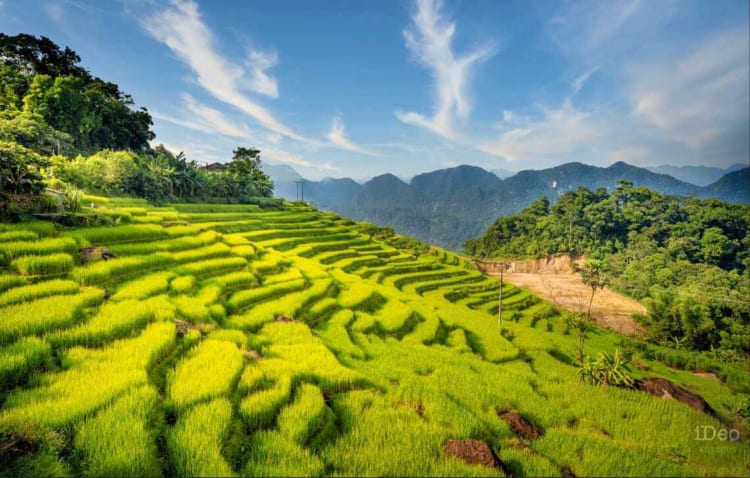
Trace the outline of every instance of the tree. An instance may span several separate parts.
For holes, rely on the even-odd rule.
[[[581,313],[578,318],[573,320],[574,327],[578,332],[579,343],[578,358],[582,367],[584,360],[584,345],[586,332],[592,323],[592,318],[591,313],[594,297],[597,290],[602,289],[607,286],[608,280],[605,274],[603,261],[591,259],[586,262],[584,266],[580,266],[576,263],[573,263],[574,271],[580,273],[582,282],[589,287],[591,291],[585,311],[585,316]]]
[[[0,191],[15,193],[38,193],[45,187],[38,169],[48,163],[43,157],[31,150],[16,143],[0,141]]]
[[[231,162],[227,166],[227,173],[232,176],[237,182],[238,190],[238,194],[242,197],[260,196],[269,197],[273,194],[273,184],[269,176],[264,173],[260,167],[261,163],[260,150],[252,148],[238,147],[233,152],[233,157]]]

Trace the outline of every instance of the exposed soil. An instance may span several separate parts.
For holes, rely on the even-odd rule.
[[[524,418],[523,416],[515,412],[508,412],[500,414],[500,418],[507,423],[512,430],[520,437],[531,440],[538,439],[541,435],[538,429]]]
[[[636,388],[643,391],[665,398],[672,398],[686,404],[695,409],[712,416],[716,416],[715,412],[712,408],[702,397],[683,388],[664,378],[648,378],[636,381]]]
[[[258,351],[252,350],[245,350],[244,349],[243,354],[246,358],[253,360],[259,360],[263,357],[261,355]]]
[[[291,322],[295,322],[296,320],[292,318],[282,315],[276,317],[276,322],[282,322],[286,323]]]
[[[500,460],[489,445],[483,440],[468,439],[464,440],[453,439],[449,439],[444,446],[445,453],[458,458],[469,464],[479,464],[484,466],[496,468],[505,471],[506,467]]]
[[[591,289],[582,282],[580,276],[572,272],[541,273],[519,273],[505,272],[504,280],[516,286],[524,288],[537,295],[561,307],[578,313],[586,309],[590,295]],[[642,332],[642,327],[633,320],[632,315],[636,313],[641,314],[647,314],[645,306],[606,287],[596,292],[592,306],[592,315],[599,325],[621,333],[638,334]],[[499,272],[489,272],[490,275],[499,276]]]

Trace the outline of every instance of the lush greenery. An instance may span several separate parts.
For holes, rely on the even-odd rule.
[[[623,182],[611,194],[603,189],[594,191],[584,188],[564,194],[552,206],[544,196],[517,215],[502,217],[491,225],[481,237],[467,241],[465,247],[468,253],[480,257],[539,257],[544,255],[565,253],[605,259],[610,283],[616,289],[646,303],[649,308],[648,317],[642,317],[654,342],[680,348],[707,351],[730,361],[750,357],[750,206],[730,204],[718,201],[666,196],[649,189]]]
[[[209,173],[183,154],[174,154],[161,146],[151,148],[148,143],[154,139],[151,117],[145,109],[134,109],[134,101],[115,84],[99,79],[79,65],[80,57],[67,47],[64,51],[47,38],[22,34],[14,36],[0,34],[0,217],[17,218],[27,213],[54,211],[59,205],[40,194],[46,186],[66,193],[62,206],[70,213],[80,212],[79,189],[98,194],[127,195],[154,201],[181,200],[227,202],[249,202],[254,197],[270,197],[273,193],[273,184],[260,168],[260,151],[243,147],[235,148],[232,160],[223,171]]]
[[[484,439],[515,476],[623,475],[642,476],[746,475],[749,469],[745,442],[695,443],[696,426],[735,427],[747,434],[748,375],[742,368],[588,327],[585,350],[590,358],[579,376],[577,361],[578,339],[557,309],[518,288],[505,284],[502,329],[497,324],[498,281],[468,267],[454,254],[299,204],[262,208],[255,205],[175,204],[155,208],[141,201],[88,196],[121,219],[117,226],[58,229],[49,223],[0,224],[4,256],[0,266],[0,476],[357,475],[500,476],[501,470],[466,464],[444,453],[447,439]],[[635,378],[664,377],[704,397],[719,414],[715,418],[679,403],[629,388]],[[539,439],[522,439],[499,415],[515,410],[539,429]],[[64,257],[68,268],[38,268],[33,278],[14,273],[13,261],[30,258],[34,264],[53,263]],[[76,247],[94,245],[117,251],[118,257],[81,264]],[[722,382],[693,374],[694,370],[715,372]]]
[[[705,187],[700,187],[680,181],[668,176],[620,162],[604,168],[577,163],[569,163],[547,169],[524,171],[502,180],[489,171],[473,166],[460,166],[417,175],[407,183],[392,174],[385,174],[360,184],[348,178],[305,182],[304,197],[316,206],[354,219],[392,227],[399,233],[413,236],[425,242],[458,251],[466,240],[480,235],[499,216],[516,214],[545,194],[552,202],[566,191],[574,191],[583,185],[594,191],[601,187],[613,192],[620,180],[629,180],[639,186],[646,186],[662,193],[705,198],[714,198],[737,203],[750,203],[750,169],[746,163],[744,169],[728,173],[715,183]],[[277,195],[293,201],[298,193],[295,176],[286,169],[269,169],[274,179]]]

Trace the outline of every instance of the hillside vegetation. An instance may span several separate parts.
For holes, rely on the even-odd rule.
[[[458,251],[466,240],[481,234],[497,217],[516,214],[544,195],[553,203],[567,192],[575,191],[582,186],[594,190],[602,187],[611,193],[621,180],[631,181],[635,186],[645,186],[661,193],[703,198],[715,198],[736,203],[750,204],[750,169],[745,164],[744,169],[732,172],[706,187],[701,187],[622,162],[617,162],[605,168],[578,163],[569,163],[541,170],[525,170],[503,179],[479,167],[465,165],[416,175],[407,183],[392,174],[383,174],[360,184],[348,178],[305,182],[305,198],[321,209],[330,210],[353,219],[391,226],[401,233],[411,235],[425,242]],[[288,169],[268,168],[276,186],[276,194],[290,200],[297,199],[297,186]]]
[[[745,441],[695,441],[696,427],[746,427],[748,380],[745,371],[685,353],[675,367],[693,359],[692,366],[719,374],[720,382],[663,364],[674,352],[632,341],[602,330],[590,331],[586,353],[594,355],[619,349],[633,362],[633,377],[662,376],[704,397],[716,412],[715,417],[681,403],[630,389],[589,385],[580,380],[575,362],[576,340],[554,308],[522,290],[505,285],[502,330],[496,321],[498,282],[479,273],[456,256],[372,227],[298,205],[277,206],[176,204],[153,207],[142,201],[87,196],[84,201],[98,204],[90,213],[118,215],[118,226],[60,229],[42,221],[0,226],[2,269],[0,276],[0,474],[8,476],[74,475],[79,476],[235,475],[256,476],[385,475],[502,476],[503,470],[465,463],[447,455],[443,447],[449,439],[485,439],[514,476],[630,475],[635,476],[747,475],[750,455]],[[536,428],[523,438],[500,415],[515,411]]]
[[[519,214],[498,219],[481,237],[467,241],[465,247],[469,254],[482,257],[534,257],[564,253],[606,260],[610,284],[616,289],[644,302],[649,307],[649,315],[641,318],[649,328],[651,341],[675,347],[706,351],[724,360],[747,363],[750,350],[750,206],[729,204],[715,200],[703,200],[666,196],[643,187],[634,187],[631,183],[624,182],[611,194],[602,189],[593,191],[583,188],[564,194],[553,206],[544,196]]]

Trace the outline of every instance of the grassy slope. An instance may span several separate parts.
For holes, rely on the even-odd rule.
[[[694,441],[696,426],[726,426],[682,404],[633,391],[583,386],[571,364],[576,342],[558,318],[532,320],[534,311],[543,304],[509,285],[503,335],[493,314],[497,281],[464,268],[454,255],[439,251],[417,258],[353,232],[344,219],[292,205],[280,210],[261,210],[254,206],[174,205],[164,209],[103,199],[97,202],[132,223],[117,227],[57,232],[42,224],[0,226],[3,235],[50,246],[25,249],[23,257],[73,254],[67,241],[108,246],[120,255],[115,260],[21,278],[9,266],[0,275],[0,305],[4,334],[0,334],[0,375],[3,407],[0,411],[0,474],[137,475],[141,474],[258,475],[483,475],[500,472],[463,464],[444,455],[442,445],[450,438],[486,439],[515,475],[704,475],[746,475],[750,452],[746,443]],[[638,357],[637,375],[662,375],[704,396],[726,422],[739,399],[726,385]],[[544,431],[539,440],[523,442],[498,417],[498,409],[519,411]],[[595,330],[588,339],[586,352],[612,351],[620,343],[617,334]],[[161,221],[180,219],[190,224],[163,228]],[[296,318],[295,323],[274,322],[278,314]],[[33,326],[24,325],[28,316],[36,317]],[[508,320],[518,310],[519,321]]]

